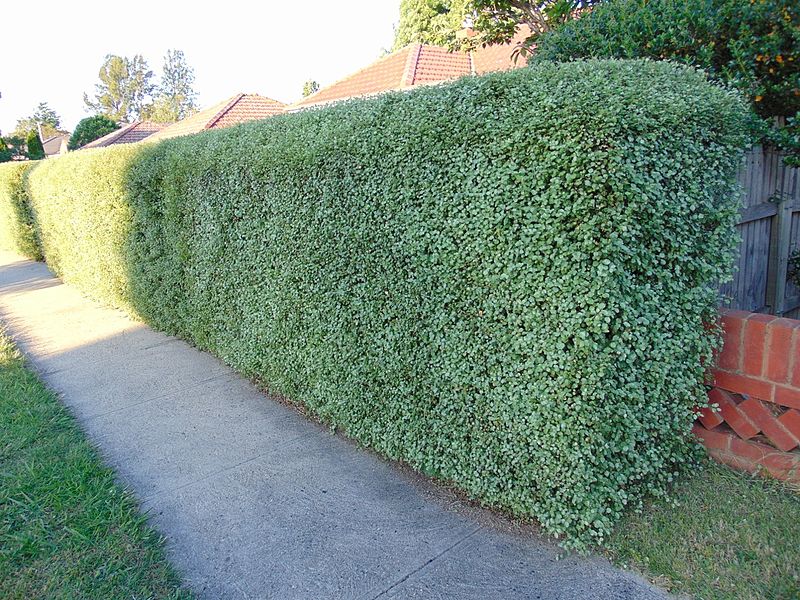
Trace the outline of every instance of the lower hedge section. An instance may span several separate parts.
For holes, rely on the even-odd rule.
[[[25,186],[26,173],[33,163],[29,162],[11,162],[0,165],[0,249],[13,251],[36,260],[41,260],[42,256],[28,195]]]
[[[77,152],[43,164],[30,173],[29,189],[47,262],[69,282],[213,353],[245,375],[298,402],[361,443],[456,485],[488,504],[535,519],[575,548],[602,541],[627,505],[660,492],[692,455],[692,407],[704,405],[703,369],[717,338],[702,325],[713,320],[716,282],[729,272],[738,202],[734,178],[744,142],[742,101],[695,71],[662,62],[588,61],[545,65],[329,107],[155,144]]]

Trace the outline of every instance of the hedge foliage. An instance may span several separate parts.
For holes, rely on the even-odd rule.
[[[29,200],[25,187],[25,176],[32,163],[26,162],[10,162],[0,165],[0,248],[13,251],[36,260],[41,260],[42,256],[38,240],[33,216]]]
[[[45,161],[33,169],[28,179],[28,188],[38,227],[41,247],[46,261],[52,270],[66,282],[75,285],[91,295],[111,305],[122,307],[135,315],[135,310],[128,301],[129,273],[126,250],[129,237],[132,212],[126,188],[127,177],[139,149],[134,146],[122,145],[109,148],[107,152],[84,151]]]
[[[572,547],[603,540],[626,507],[649,493],[659,494],[692,453],[692,407],[705,404],[702,363],[709,360],[716,337],[702,326],[714,319],[716,296],[712,283],[727,275],[733,250],[737,199],[734,177],[743,143],[744,106],[735,94],[708,83],[703,73],[670,64],[634,61],[591,61],[532,68],[333,106],[150,145],[82,151],[43,164],[30,175],[30,188],[47,259],[57,272],[95,296],[128,308],[159,329],[182,336],[283,395],[301,403],[360,442],[437,477],[451,481],[488,504],[538,519],[551,533],[567,535]]]

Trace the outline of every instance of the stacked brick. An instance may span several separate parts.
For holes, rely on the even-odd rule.
[[[694,432],[714,458],[731,466],[751,472],[765,471],[777,478],[800,483],[800,321],[734,310],[723,310],[721,316],[724,333],[724,346],[717,359],[709,396],[716,409],[703,409],[694,427]]]

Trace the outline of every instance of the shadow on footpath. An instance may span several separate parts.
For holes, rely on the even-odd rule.
[[[533,528],[479,508],[445,486],[367,451],[266,395],[209,354],[78,297],[78,292],[51,277],[45,265],[21,261],[0,266],[0,316],[14,339],[24,338],[23,349],[49,386],[58,393],[111,467],[141,500],[154,526],[167,537],[170,558],[202,598],[295,598],[622,599],[664,599],[666,595],[634,574],[617,570],[601,557],[562,556],[560,548]]]

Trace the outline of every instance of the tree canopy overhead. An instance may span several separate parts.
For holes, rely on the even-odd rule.
[[[513,38],[519,26],[525,25],[530,29],[531,33],[517,50],[524,56],[529,56],[539,36],[562,24],[569,22],[585,11],[606,0],[548,0],[537,2],[522,0],[468,0],[468,10],[476,36],[461,39],[461,47],[466,49],[481,45],[487,45],[507,43]]]
[[[455,45],[457,32],[463,28],[469,11],[470,0],[402,0],[400,6],[400,19],[392,50],[395,51],[411,43],[431,44],[449,47]]]
[[[397,50],[410,43],[422,43],[444,46],[454,49],[468,50],[481,46],[508,43],[521,25],[527,25],[532,33],[522,44],[519,50],[527,56],[538,36],[559,24],[569,21],[583,10],[601,2],[603,0],[548,0],[537,2],[522,0],[402,0],[400,7],[400,21],[397,29],[393,50]],[[468,27],[473,31],[471,36],[459,35],[459,31]]]

